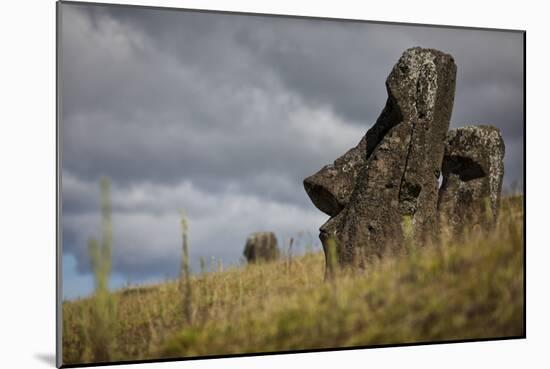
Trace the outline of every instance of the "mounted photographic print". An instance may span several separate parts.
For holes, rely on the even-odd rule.
[[[525,145],[525,31],[469,28],[60,1],[58,11],[58,365],[63,367],[375,347],[525,337],[524,149]]]

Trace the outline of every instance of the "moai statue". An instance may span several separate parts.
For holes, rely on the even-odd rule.
[[[499,208],[504,170],[504,161],[505,145],[499,130],[491,126],[468,126],[450,130],[447,137],[444,158],[442,167],[443,179],[439,194],[439,202],[438,206],[441,226],[449,229],[452,235],[460,235],[467,229],[478,226],[486,230],[493,226],[496,222]]]
[[[412,217],[413,239],[421,241],[431,236],[437,226],[438,181],[454,99],[456,67],[452,56],[433,49],[416,48],[406,50],[392,70],[386,81],[388,98],[382,113],[357,146],[349,151],[330,165],[323,167],[319,172],[304,180],[305,189],[314,204],[332,217],[321,228],[320,237],[327,257],[328,246],[335,243],[338,264],[353,264],[359,255],[362,262],[378,258],[386,253],[399,251],[403,240],[401,225],[404,217]]]
[[[269,261],[277,259],[279,256],[279,251],[275,234],[272,232],[257,232],[252,234],[247,238],[245,248],[243,253],[249,263],[261,261]]]

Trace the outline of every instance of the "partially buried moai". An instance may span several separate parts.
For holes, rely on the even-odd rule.
[[[404,217],[411,217],[413,239],[422,240],[432,236],[437,224],[438,180],[445,147],[445,141],[452,110],[455,88],[456,66],[451,56],[437,50],[416,47],[406,50],[392,70],[386,81],[388,97],[382,113],[357,146],[329,165],[304,180],[304,186],[314,205],[332,217],[320,229],[320,236],[326,255],[329,247],[335,244],[337,261],[341,265],[351,264],[359,260],[359,264],[379,258],[388,252],[398,252],[403,244],[402,222]]]
[[[498,129],[491,126],[467,126],[461,128],[450,130],[448,134],[442,168],[443,179],[439,194],[439,201],[438,208],[442,227],[449,230],[451,235],[458,236],[471,229],[478,227],[487,230],[495,224],[498,214],[504,170],[504,158],[505,148],[503,139]]]
[[[256,232],[248,236],[243,253],[249,263],[252,263],[262,261],[269,261],[277,259],[279,256],[279,250],[277,244],[277,238],[273,232]]]

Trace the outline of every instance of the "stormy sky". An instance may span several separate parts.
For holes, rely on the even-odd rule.
[[[238,264],[248,233],[271,229],[284,244],[290,236],[299,239],[297,252],[308,242],[317,242],[317,228],[328,218],[311,204],[302,186],[302,180],[355,145],[381,112],[386,99],[385,79],[404,49],[415,46],[436,48],[453,55],[458,67],[452,127],[474,124],[491,124],[500,128],[505,140],[505,189],[522,188],[523,174],[523,36],[516,32],[440,28],[371,23],[209,13],[83,4],[61,4],[60,96],[61,100],[63,297],[72,298],[89,294],[93,287],[87,250],[87,239],[100,235],[99,180],[103,174],[112,180],[114,286],[156,281],[177,276],[181,250],[179,215],[184,208],[189,220],[190,255],[195,272],[201,257],[221,259],[225,265]]]

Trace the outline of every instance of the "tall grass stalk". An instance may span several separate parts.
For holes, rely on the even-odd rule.
[[[326,242],[326,264],[325,279],[332,279],[337,271],[338,267],[337,245],[334,238],[329,238]]]
[[[180,222],[182,239],[182,256],[180,274],[180,287],[183,297],[183,311],[185,320],[190,326],[192,323],[192,298],[191,275],[188,244],[188,225],[187,218],[184,211],[182,209]]]
[[[292,249],[294,241],[294,239],[292,236],[289,240],[289,243],[287,255],[288,264],[287,265],[287,273],[289,274],[291,273],[292,263]]]
[[[88,249],[95,281],[95,292],[93,298],[93,309],[91,313],[91,318],[93,322],[88,336],[91,348],[91,354],[94,361],[106,361],[113,360],[112,353],[115,349],[114,344],[114,338],[116,307],[115,301],[113,297],[109,292],[109,282],[112,264],[111,258],[112,254],[112,232],[110,182],[108,178],[102,177],[100,182],[101,196],[101,227],[102,231],[101,242],[94,238],[91,238],[88,243]]]

